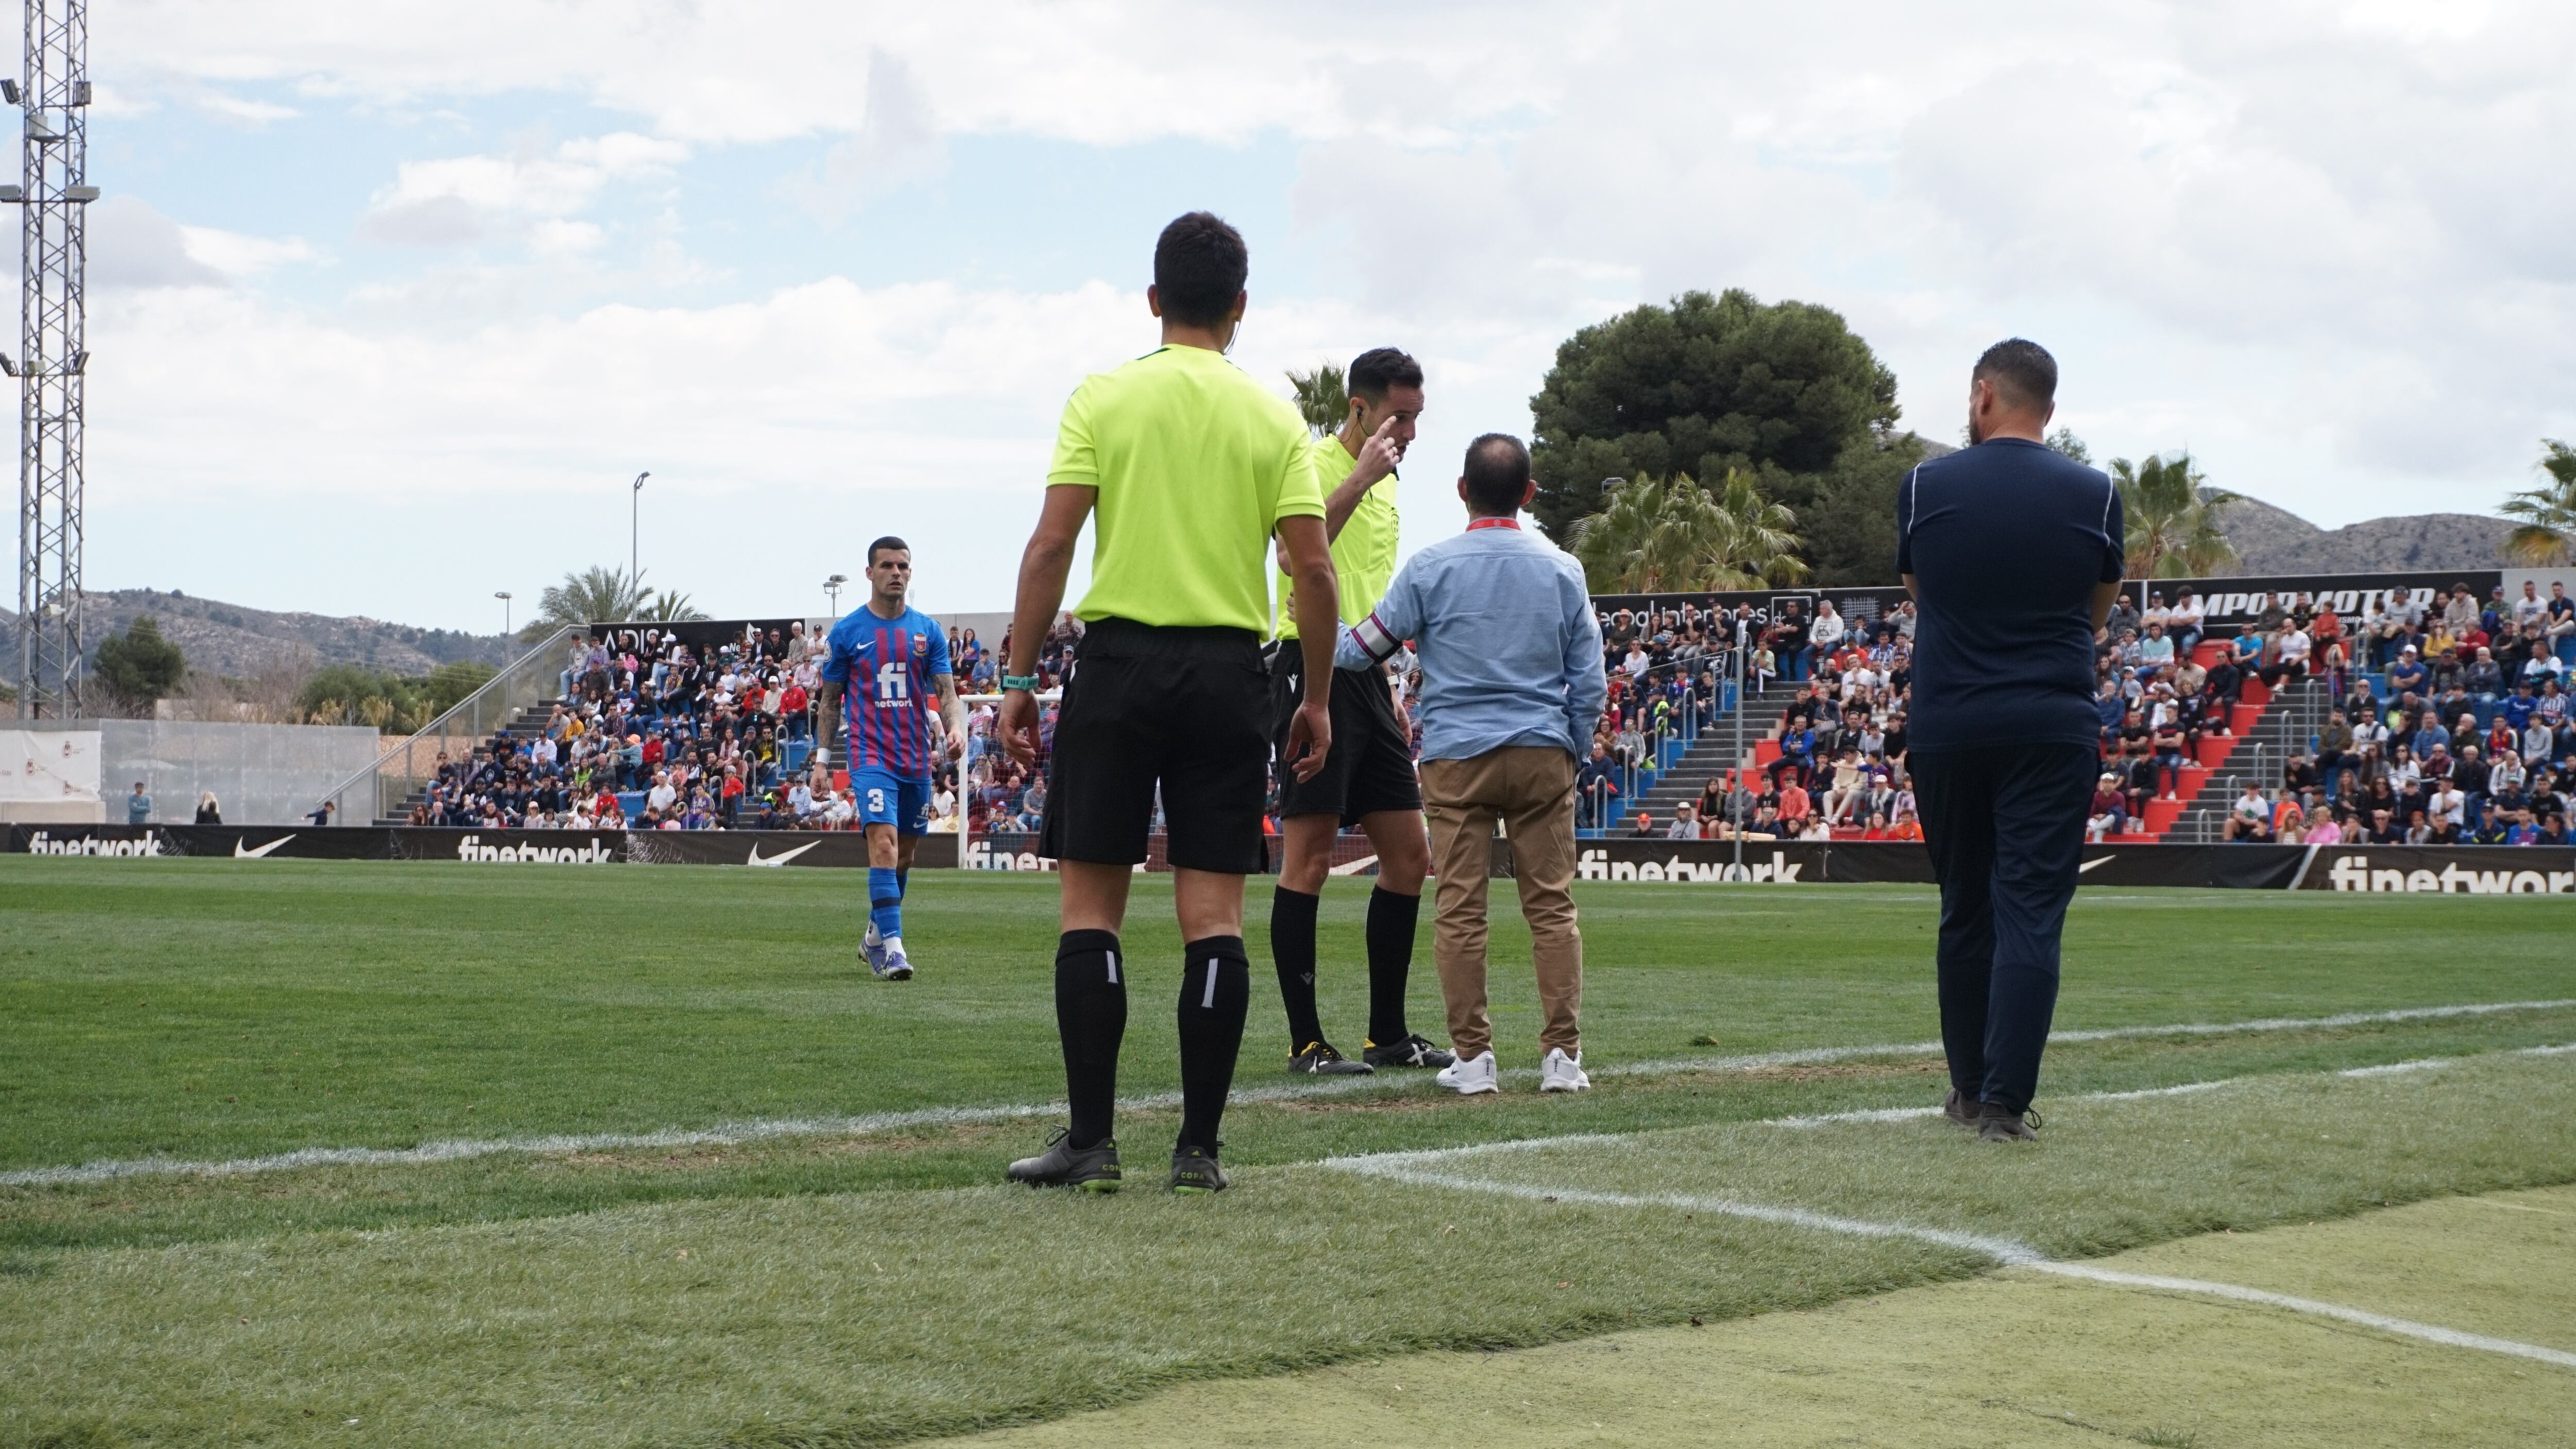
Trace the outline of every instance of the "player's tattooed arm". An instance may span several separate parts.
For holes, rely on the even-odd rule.
[[[818,735],[826,746],[835,743],[841,714],[842,686],[837,682],[826,680],[819,682],[816,695],[816,707],[819,717]]]
[[[967,736],[966,711],[956,686],[955,677],[951,672],[933,675],[933,683],[938,705],[938,712],[947,729],[947,749],[950,759],[963,759]]]

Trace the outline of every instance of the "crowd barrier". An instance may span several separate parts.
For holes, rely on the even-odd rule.
[[[0,848],[9,853],[122,859],[212,857],[242,860],[451,860],[481,864],[649,864],[865,868],[866,840],[859,832],[479,830],[470,828],[238,827],[12,824]],[[2576,894],[2576,849],[2561,847],[2452,847],[2099,844],[2082,849],[2079,880],[2089,886],[2323,890],[2343,893]],[[1744,842],[1605,839],[1578,841],[1577,878],[1587,881],[1692,884],[1932,883],[1930,854],[1913,843]],[[975,836],[963,864],[972,870],[1051,870],[1029,835]],[[922,836],[915,863],[920,868],[958,867],[958,836]],[[1363,838],[1337,841],[1335,873],[1362,874],[1373,864]],[[1511,874],[1510,842],[1497,838],[1492,849],[1493,874]],[[1145,869],[1164,870],[1159,835]]]

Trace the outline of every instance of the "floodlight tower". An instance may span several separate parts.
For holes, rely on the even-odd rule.
[[[0,200],[22,205],[22,324],[19,360],[0,357],[0,370],[19,378],[21,407],[18,713],[21,718],[78,714],[83,663],[83,374],[85,370],[84,209],[99,191],[86,183],[86,112],[92,93],[86,74],[87,0],[24,0],[24,77],[0,82],[0,99],[24,109],[21,184],[0,187]]]

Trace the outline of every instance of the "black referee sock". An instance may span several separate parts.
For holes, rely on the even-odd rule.
[[[1248,961],[1241,936],[1203,938],[1186,945],[1178,1019],[1184,1104],[1179,1146],[1198,1146],[1213,1155],[1242,1037],[1249,999]]]
[[[1406,1021],[1406,995],[1420,903],[1419,897],[1403,895],[1378,887],[1370,897],[1365,928],[1370,984],[1370,1023],[1368,1041],[1384,1047],[1402,1041],[1410,1034]]]
[[[1124,962],[1116,932],[1079,929],[1061,934],[1056,962],[1056,1005],[1067,1076],[1067,1098],[1070,1110],[1069,1146],[1088,1149],[1111,1135],[1117,1064],[1127,1016]]]
[[[1270,946],[1288,1022],[1292,1054],[1323,1038],[1317,1003],[1316,979],[1318,896],[1294,891],[1283,886],[1276,888],[1269,926]]]

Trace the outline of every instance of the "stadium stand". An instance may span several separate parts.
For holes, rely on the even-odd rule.
[[[2576,782],[2576,725],[2566,678],[2576,663],[2576,605],[2561,588],[2481,599],[2465,586],[2374,595],[2360,618],[2343,618],[2308,594],[2275,595],[2231,634],[2210,638],[2197,593],[2150,588],[2123,596],[2096,642],[2105,770],[2094,833],[2123,841],[2336,840],[2432,843],[2563,840]],[[1724,839],[1740,819],[1747,838],[1902,839],[1915,835],[1904,748],[1912,618],[1909,605],[1776,597],[1765,608],[1743,603],[1603,604],[1599,612],[1610,698],[1579,776],[1581,830],[1589,835]],[[560,672],[561,691],[438,771],[387,823],[588,828],[845,828],[852,822],[846,777],[816,759],[811,703],[818,664],[801,625],[696,648],[650,627],[625,627],[579,646]],[[939,782],[933,827],[1000,836],[1033,832],[1046,800],[1042,773],[1020,769],[995,746],[990,703],[970,708],[968,755]],[[1002,650],[953,628],[950,645],[966,692],[988,695]],[[1050,690],[1061,683],[1082,628],[1067,615],[1050,630],[1039,665]],[[1394,688],[1409,721],[1419,683],[1409,653],[1397,656]],[[1734,675],[1745,675],[1739,755]]]

